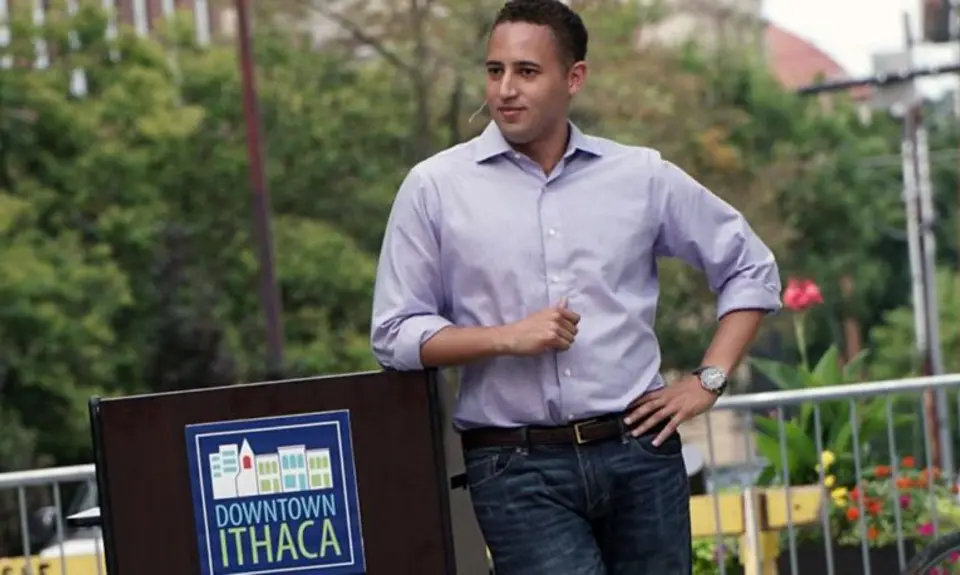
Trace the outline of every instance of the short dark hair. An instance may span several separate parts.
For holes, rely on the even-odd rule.
[[[492,28],[496,28],[499,24],[509,22],[521,22],[549,27],[556,37],[562,56],[566,57],[572,63],[585,60],[587,54],[588,38],[588,32],[580,16],[560,0],[509,0],[498,12]]]

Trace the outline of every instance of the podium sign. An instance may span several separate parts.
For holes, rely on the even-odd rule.
[[[342,411],[192,425],[187,426],[187,453],[203,575],[246,571],[245,566],[256,565],[259,569],[278,572],[315,570],[333,575],[365,573],[360,514],[351,437],[349,411]]]
[[[452,575],[455,571],[449,507],[449,485],[445,462],[438,391],[434,372],[384,372],[261,383],[110,399],[95,398],[90,402],[105,550],[108,574],[295,575]]]

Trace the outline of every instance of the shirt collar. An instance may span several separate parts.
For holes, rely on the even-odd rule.
[[[474,153],[474,159],[478,164],[495,157],[512,152],[513,149],[503,136],[495,122],[491,121],[475,142]],[[567,149],[563,158],[569,158],[578,150],[594,156],[601,156],[602,154],[595,142],[580,131],[574,123],[567,121],[570,128],[570,136]]]

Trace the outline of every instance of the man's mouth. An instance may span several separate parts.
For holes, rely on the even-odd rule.
[[[498,108],[499,111],[504,118],[508,120],[514,119],[518,118],[521,113],[526,109],[522,107],[516,107],[508,106]]]

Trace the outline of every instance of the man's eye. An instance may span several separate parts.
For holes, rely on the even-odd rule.
[[[530,69],[524,69],[520,72],[523,77],[528,77],[526,78],[532,77],[536,74],[536,70]]]

